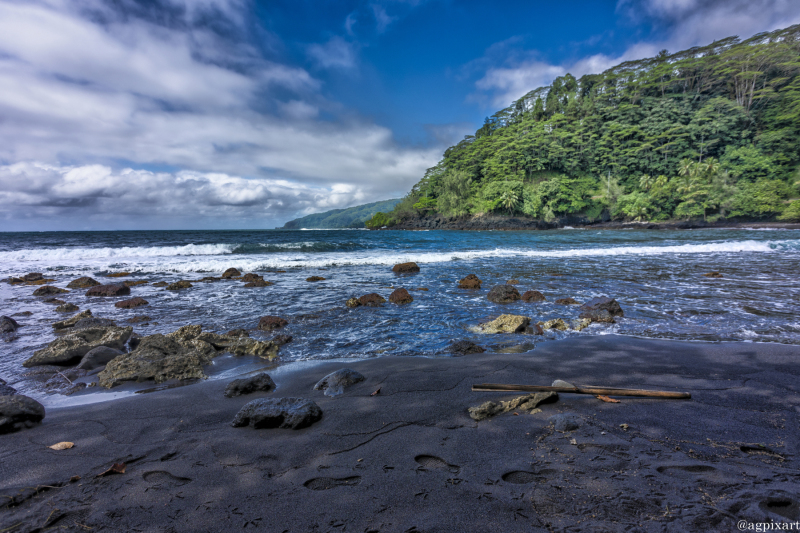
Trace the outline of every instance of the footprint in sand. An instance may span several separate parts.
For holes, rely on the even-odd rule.
[[[660,466],[655,469],[660,473],[674,473],[669,470],[690,473],[704,473],[711,472],[717,469],[713,467],[708,465],[668,465],[666,466]]]
[[[438,457],[429,455],[418,455],[414,460],[422,466],[421,470],[440,469],[445,469],[451,473],[456,474],[460,472],[460,466],[450,464]]]
[[[350,476],[352,477],[340,478],[316,478],[309,480],[304,483],[304,486],[312,490],[328,490],[340,486],[352,486],[360,484],[361,476]]]
[[[192,479],[183,477],[176,476],[166,471],[148,471],[143,474],[143,479],[150,484],[162,486],[175,487],[184,485],[192,481]]]
[[[545,482],[549,479],[546,477],[557,472],[551,469],[545,469],[537,473],[525,471],[515,471],[509,472],[501,476],[502,480],[508,483],[517,484],[527,484],[537,482]]]

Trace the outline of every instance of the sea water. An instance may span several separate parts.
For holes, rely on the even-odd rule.
[[[293,341],[280,349],[280,362],[403,356],[445,356],[452,341],[468,339],[491,351],[531,351],[538,343],[568,336],[613,334],[694,341],[746,341],[800,344],[800,230],[703,229],[686,231],[642,230],[566,229],[546,231],[378,231],[352,230],[164,231],[0,233],[0,279],[39,271],[61,288],[79,276],[91,276],[103,283],[145,279],[149,284],[131,287],[131,296],[143,296],[151,305],[128,310],[113,307],[121,298],[87,298],[83,289],[56,296],[124,326],[133,316],[148,315],[147,322],[132,324],[138,334],[168,333],[186,324],[201,324],[204,330],[223,332],[236,328],[254,329],[262,315],[280,315],[290,322],[280,333],[293,336]],[[32,315],[14,317],[24,327],[0,340],[0,377],[11,381],[22,372],[21,362],[55,338],[51,323],[69,316],[32,294],[36,287],[1,283],[0,288],[0,316],[30,311]],[[598,296],[614,297],[626,313],[614,325],[594,324],[581,331],[549,331],[544,335],[482,335],[475,327],[504,313],[526,315],[535,322],[558,318],[574,323],[580,313],[578,306],[556,305],[554,300],[570,296],[581,303]],[[197,280],[206,276],[218,276],[229,267],[260,274],[275,285],[252,289],[237,281],[197,282],[189,290],[169,291],[151,285],[157,281]],[[518,291],[540,290],[547,302],[496,305],[485,298],[492,286],[516,279]],[[344,304],[348,298],[375,292],[386,298],[399,286],[408,289],[415,300],[411,304],[349,309]],[[484,282],[481,290],[459,290],[457,281],[474,273]],[[415,261],[422,270],[416,274],[396,275],[391,268],[395,263]],[[104,278],[108,273],[130,271],[127,278]],[[268,339],[271,334],[255,331],[252,337]],[[720,271],[722,278],[704,277],[709,271]],[[235,359],[226,362],[226,373],[240,361]],[[325,281],[307,282],[309,276],[323,276]]]

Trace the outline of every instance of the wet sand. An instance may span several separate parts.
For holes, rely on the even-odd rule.
[[[735,531],[737,520],[789,522],[800,519],[800,378],[800,349],[791,345],[743,343],[693,343],[639,339],[610,335],[574,338],[541,344],[532,352],[520,354],[484,353],[455,358],[377,358],[346,364],[368,378],[333,399],[311,389],[321,377],[346,365],[332,362],[276,376],[277,391],[227,399],[222,394],[227,381],[211,381],[95,404],[49,409],[41,426],[0,437],[0,531],[213,531],[256,530],[269,532],[610,531]],[[471,392],[471,384],[489,382],[549,385],[556,378],[576,383],[692,392],[692,400],[621,399],[621,403],[606,403],[589,396],[565,394],[536,414],[508,413],[480,423],[470,419],[467,409],[486,401],[512,398],[518,393]],[[302,430],[234,428],[229,424],[240,408],[253,398],[288,396],[312,399],[323,409],[322,420]],[[548,418],[559,413],[574,413],[583,425],[567,433],[555,431]],[[115,463],[126,463],[125,474],[95,477]],[[61,441],[74,441],[72,450],[54,451],[46,447]]]

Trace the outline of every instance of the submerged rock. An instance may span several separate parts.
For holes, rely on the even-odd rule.
[[[413,298],[405,288],[398,288],[391,293],[389,297],[389,302],[397,304],[403,304],[413,302]]]
[[[448,352],[453,354],[464,355],[478,353],[484,353],[485,349],[478,345],[473,342],[466,340],[458,340],[460,341],[455,341],[449,346]]]
[[[540,292],[535,290],[526,291],[522,296],[521,299],[526,302],[531,303],[541,302],[546,300],[545,296]]]
[[[582,312],[579,316],[580,319],[585,320],[589,320],[590,322],[609,323],[615,323],[614,317],[608,310],[604,309],[599,309],[597,310],[591,310]]]
[[[98,285],[91,288],[86,292],[85,296],[113,297],[118,296],[130,295],[130,288],[122,284],[107,284],[105,285]]]
[[[248,282],[254,282],[259,280],[263,280],[263,276],[255,274],[256,273],[248,273],[243,276],[242,277],[240,281],[247,283]]]
[[[70,282],[67,286],[67,288],[74,289],[87,289],[96,286],[101,285],[99,282],[90,277],[80,277]]]
[[[76,368],[89,371],[106,365],[118,356],[125,353],[121,350],[105,346],[100,346],[91,350],[85,354]]]
[[[490,301],[503,304],[512,302],[521,299],[520,295],[518,291],[514,286],[505,284],[494,286],[490,291],[487,296]]]
[[[365,380],[364,376],[358,372],[350,369],[345,368],[336,371],[324,377],[314,386],[314,390],[323,390],[325,395],[333,397],[342,394],[346,388],[354,384]]]
[[[475,274],[470,274],[458,281],[458,287],[462,289],[480,289],[482,282]]]
[[[22,363],[25,368],[42,365],[64,365],[69,364],[74,360],[85,355],[91,350],[99,346],[106,346],[121,350],[132,334],[132,327],[100,327],[84,329],[70,333],[53,341],[45,348],[35,351],[33,356]]]
[[[166,290],[175,291],[194,287],[189,281],[181,280],[170,284],[166,286]]]
[[[72,329],[75,331],[86,329],[95,328],[104,328],[108,327],[117,326],[117,325],[113,320],[109,319],[93,317],[87,317],[79,320],[75,323]]]
[[[49,296],[57,294],[68,293],[68,290],[49,285],[45,285],[38,288],[33,292],[33,296]]]
[[[517,279],[511,279],[507,281],[506,284],[510,285],[514,285],[519,284],[519,280]]]
[[[33,399],[23,395],[17,394],[0,396],[0,434],[12,432],[25,428],[29,428],[38,423],[45,417],[45,409],[40,403]]]
[[[17,394],[17,391],[12,387],[8,385],[7,384],[4,380],[0,379],[0,396],[7,396]]]
[[[139,297],[135,297],[128,300],[121,301],[114,304],[117,308],[129,309],[141,306],[149,305],[149,302],[143,298]]]
[[[0,333],[8,333],[16,331],[20,326],[13,318],[6,316],[0,316]]]
[[[502,401],[498,403],[488,401],[476,407],[472,407],[468,409],[471,418],[477,421],[484,420],[493,416],[514,410],[520,410],[527,411],[532,413],[540,404],[554,402],[558,400],[558,394],[554,392],[539,392],[517,397],[508,401]]]
[[[259,279],[254,281],[246,283],[244,286],[246,288],[254,288],[265,287],[273,285],[273,283],[265,280],[263,279]]]
[[[282,335],[276,335],[270,340],[278,346],[282,346],[291,342],[292,342],[293,338],[291,335],[286,335],[280,334]]]
[[[319,276],[313,276],[306,278],[306,281],[309,282],[313,282],[326,280],[326,278]]]
[[[408,262],[406,263],[397,264],[393,266],[392,271],[396,273],[415,273],[420,271],[420,267],[414,262]]]
[[[44,279],[44,277],[42,273],[29,273],[24,275],[19,278],[20,279],[25,282],[36,281],[38,281]]]
[[[492,321],[481,325],[480,327],[482,332],[490,334],[501,333],[518,333],[523,331],[530,323],[531,319],[528,317],[517,315],[504,314]]]
[[[348,308],[352,308],[359,307],[361,304],[358,298],[352,297],[354,298],[351,298],[346,301],[346,305]]]
[[[624,313],[619,304],[615,299],[606,297],[597,297],[587,302],[579,308],[583,311],[595,311],[604,310],[608,311],[611,316],[617,317],[623,317]]]
[[[229,331],[224,334],[225,335],[231,337],[249,337],[249,334],[247,330],[241,328],[237,328]]]
[[[714,271],[703,274],[704,277],[715,278],[721,278],[725,277],[719,272],[717,271]]]
[[[299,398],[285,397],[287,398],[262,398],[250,401],[238,412],[231,424],[234,427],[242,427],[250,425],[255,429],[273,428],[292,429],[299,429],[309,426],[322,418],[322,411],[317,404],[310,400]]]
[[[131,280],[127,281],[124,281],[123,284],[127,287],[132,287],[146,284],[150,283],[146,280]]]
[[[581,331],[587,327],[592,324],[592,320],[588,318],[581,318],[580,320],[572,322],[572,329],[577,331]]]
[[[275,389],[275,383],[267,373],[261,373],[247,378],[237,379],[229,383],[226,387],[224,395],[229,398],[260,391],[263,392],[269,392]]]
[[[359,305],[366,306],[375,307],[380,305],[386,302],[386,301],[383,297],[376,293],[372,293],[365,295],[358,298]]]
[[[572,298],[573,297],[569,297],[565,298],[562,298],[554,300],[556,304],[563,305],[580,305],[580,303]]]
[[[59,330],[71,328],[79,321],[82,319],[87,318],[92,316],[92,313],[90,309],[88,309],[71,317],[62,321],[55,322],[52,326],[55,330]]]
[[[260,330],[270,331],[281,328],[285,326],[289,323],[286,319],[276,316],[265,316],[260,318],[257,328]]]
[[[534,324],[527,326],[522,332],[522,333],[530,335],[543,335],[544,333],[543,329],[542,328],[539,324]]]
[[[125,277],[129,276],[131,272],[118,272],[114,273],[111,273],[106,275],[106,277],[114,278]]]
[[[164,287],[168,286],[168,283],[164,281],[160,281],[152,284],[153,287]]]
[[[71,303],[64,303],[56,308],[57,313],[58,312],[74,312],[79,310],[78,306]]]
[[[238,269],[234,268],[229,268],[224,271],[225,272],[221,275],[222,279],[228,279],[233,277],[237,277],[241,276],[241,272]]]
[[[62,300],[55,298],[49,298],[44,300],[43,299],[43,303],[60,306],[67,303],[63,300]]]

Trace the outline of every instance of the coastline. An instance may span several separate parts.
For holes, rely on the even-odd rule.
[[[41,426],[2,436],[0,531],[18,532],[62,527],[72,530],[218,531],[254,527],[267,531],[539,531],[568,529],[666,531],[732,531],[737,521],[798,520],[800,429],[800,391],[797,376],[798,349],[789,345],[745,343],[694,343],[604,335],[552,341],[523,354],[484,353],[455,358],[386,357],[346,363],[328,362],[274,376],[278,390],[229,399],[221,395],[227,380],[214,380],[96,404],[49,409]],[[468,416],[467,408],[521,394],[471,392],[473,382],[549,384],[557,378],[580,384],[686,391],[693,397],[682,401],[622,398],[620,403],[604,403],[590,396],[564,394],[537,414],[507,413],[477,423]],[[229,424],[243,404],[258,397],[301,397],[315,401],[324,413],[320,422],[301,430],[233,428]],[[345,366],[367,377],[333,399],[311,389],[320,378]],[[549,416],[568,412],[580,419],[580,428],[564,433],[554,431]],[[124,475],[95,476],[119,461],[127,464]],[[46,447],[63,440],[76,443],[72,450],[54,451]]]

